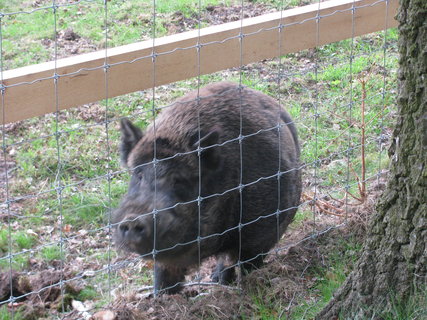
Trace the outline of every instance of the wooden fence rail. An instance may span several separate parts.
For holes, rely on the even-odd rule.
[[[57,60],[49,62],[3,72],[3,80],[0,88],[3,95],[2,112],[0,112],[0,123],[9,123],[53,112],[58,108],[64,109],[140,90],[226,69],[257,61],[330,43],[396,26],[395,16],[398,8],[398,0],[334,0],[310,5],[233,22],[155,39],[153,47],[153,40],[145,41]]]

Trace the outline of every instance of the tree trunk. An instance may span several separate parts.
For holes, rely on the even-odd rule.
[[[373,216],[362,254],[353,271],[326,307],[317,315],[316,319],[356,318],[370,316],[377,310],[387,310],[391,299],[398,299],[404,302],[416,285],[426,286],[427,255],[427,95],[426,91],[427,77],[427,0],[401,0],[398,17],[400,36],[399,40],[400,66],[398,75],[399,85],[399,94],[398,98],[399,116],[393,135],[393,142],[389,152],[392,160],[389,183],[377,207],[377,213]]]

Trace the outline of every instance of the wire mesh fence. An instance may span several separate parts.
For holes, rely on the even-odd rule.
[[[115,63],[109,62],[109,50],[115,46],[151,38],[153,49],[159,37],[191,29],[200,30],[207,25],[240,20],[242,31],[245,19],[275,10],[282,13],[291,6],[313,3],[320,9],[321,1],[129,1],[38,1],[31,3],[0,4],[0,48],[2,113],[5,120],[5,97],[11,87],[32,85],[45,79],[55,83],[55,113],[13,123],[2,122],[2,136],[0,232],[0,317],[6,319],[37,318],[89,318],[101,310],[108,310],[125,294],[136,294],[139,300],[182,286],[187,295],[194,289],[200,296],[219,286],[241,295],[246,270],[240,271],[240,266],[261,268],[261,259],[267,264],[277,257],[285,257],[291,248],[347,224],[350,219],[365,219],[372,201],[381,192],[388,161],[386,153],[394,112],[397,32],[388,28],[389,0],[378,0],[362,7],[385,5],[383,32],[355,37],[357,1],[351,7],[353,37],[340,42],[321,46],[322,15],[299,22],[316,21],[316,48],[285,55],[281,35],[293,25],[284,23],[217,41],[172,50]],[[103,70],[105,99],[72,109],[61,110],[61,96],[79,93],[63,91],[58,84],[93,70]],[[148,59],[152,64],[152,88],[110,99],[109,71],[114,67]],[[198,77],[167,85],[157,86],[158,57],[195,48],[197,52]],[[204,48],[239,38],[240,64],[234,68],[206,75],[200,72]],[[245,65],[244,58],[251,35],[273,31],[277,31],[279,44],[276,58]],[[6,70],[51,60],[55,62],[55,71],[50,77],[8,85],[2,79]],[[63,74],[56,73],[57,61],[63,57],[102,49],[106,58],[101,65]],[[297,128],[301,152],[298,163],[289,164],[289,130],[293,125]],[[114,234],[151,229],[150,237],[135,247]],[[120,164],[120,148],[123,156],[123,136],[130,135],[131,158]],[[296,172],[302,175],[302,194],[299,203],[288,201],[292,194],[298,194]],[[206,93],[205,86],[224,80],[233,82],[220,90]],[[226,241],[234,243],[233,249],[220,247]],[[237,272],[236,281],[225,281],[233,272]],[[289,301],[289,306],[299,304],[294,295]],[[264,117],[269,108],[272,121],[266,122]],[[288,221],[294,213],[294,221],[284,233]],[[290,113],[288,118],[276,105],[280,105]],[[135,123],[136,127],[126,126],[126,118]],[[227,170],[214,170],[227,163]],[[161,283],[153,284],[155,273]],[[252,247],[258,248],[249,254],[245,250]]]

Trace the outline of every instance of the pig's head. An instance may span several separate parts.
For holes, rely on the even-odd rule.
[[[200,168],[198,151],[183,155],[176,154],[196,150],[198,146],[206,147],[217,143],[219,135],[218,130],[210,130],[207,134],[191,133],[182,139],[154,138],[152,131],[143,132],[128,120],[122,120],[121,125],[122,139],[120,149],[122,162],[130,169],[131,179],[128,190],[119,207],[113,214],[113,222],[115,226],[114,235],[116,246],[126,251],[136,252],[151,259],[154,248],[156,252],[156,259],[168,259],[172,256],[178,256],[197,246],[198,226],[199,213],[197,199],[202,188],[205,194],[209,188],[203,185],[213,178],[221,165],[219,154],[216,148],[209,148],[200,152]],[[203,181],[199,189],[199,171],[202,172]],[[156,155],[156,161],[152,161]]]

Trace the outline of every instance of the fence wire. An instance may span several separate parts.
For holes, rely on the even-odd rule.
[[[125,61],[110,63],[108,54],[111,47],[115,17],[111,9],[114,3],[106,0],[90,0],[70,1],[35,1],[35,7],[9,12],[0,12],[0,85],[2,114],[5,118],[5,98],[9,88],[34,84],[41,81],[54,81],[55,113],[13,124],[2,123],[2,135],[0,231],[0,315],[6,314],[5,319],[21,319],[22,308],[30,304],[49,302],[52,316],[67,319],[88,318],[99,310],[108,310],[121,294],[134,292],[157,296],[160,292],[152,280],[159,254],[197,243],[197,272],[165,289],[181,285],[185,288],[196,287],[200,296],[213,287],[220,287],[243,294],[242,273],[237,272],[237,282],[228,285],[211,282],[206,270],[213,267],[212,259],[203,259],[202,243],[237,232],[239,245],[237,261],[227,265],[227,269],[238,268],[262,257],[283,255],[291,248],[345,226],[352,215],[358,214],[352,199],[364,198],[360,186],[375,181],[379,186],[385,174],[385,151],[389,132],[395,72],[396,44],[388,36],[389,0],[378,0],[369,5],[357,6],[354,0],[351,8],[321,16],[321,0],[310,1],[318,5],[318,16],[293,23],[283,24],[283,14],[289,2],[283,0],[276,3],[281,15],[278,25],[248,33],[243,33],[243,24],[249,1],[233,1],[239,8],[240,34],[217,41],[202,43],[203,12],[207,10],[203,0],[194,1],[198,40],[195,45],[175,48],[165,52],[156,52],[156,40],[160,34],[159,1],[152,0],[149,28],[152,41],[152,54]],[[159,113],[193,101],[174,101],[191,87],[196,90],[198,140],[196,149],[188,152],[177,152],[170,157],[158,158],[157,143],[153,144],[153,159],[131,169],[119,167],[119,121],[130,118],[144,128],[151,122],[155,142],[159,124],[156,120]],[[13,84],[4,84],[5,61],[13,66],[15,52],[4,44],[12,38],[8,30],[15,19],[22,16],[34,16],[42,12],[52,17],[54,75]],[[92,5],[100,10],[99,21],[105,56],[101,65],[66,73],[58,73],[61,21],[64,10]],[[158,208],[157,168],[166,162],[189,155],[198,155],[198,185],[197,198]],[[239,136],[208,146],[202,146],[202,126],[199,106],[206,100],[218,99],[229,94],[240,97],[239,114]],[[202,153],[215,149],[223,150],[234,142],[239,144],[239,180],[237,185],[221,192],[204,195],[202,191]],[[265,91],[290,112],[294,120],[284,124],[278,111],[276,125],[247,133],[243,132],[244,113],[242,93],[247,87]],[[83,73],[103,69],[105,98],[103,102],[79,110],[60,110],[61,91],[58,83]],[[275,131],[278,138],[278,172],[252,181],[244,181],[243,141]],[[152,209],[141,212],[136,217],[113,222],[113,212],[127,191],[129,176],[146,167],[154,167]],[[158,248],[159,235],[156,230],[162,214],[185,205],[197,205],[197,236],[189,241],[177,243],[167,248]],[[149,59],[152,63],[152,89],[123,97],[109,98],[110,68]],[[138,221],[145,217],[152,217],[153,235],[153,250],[146,254],[119,254],[113,241],[113,232],[122,224]],[[198,73],[195,78],[175,84],[159,86],[156,79],[158,57],[196,48]],[[227,196],[238,193],[239,217],[237,224],[220,232],[203,234],[202,205],[211,199]],[[335,46],[349,46],[349,55],[343,58],[320,45],[322,19],[343,12],[352,12],[352,38]],[[242,229],[268,218],[276,219],[274,230],[277,245],[271,250],[244,260],[242,253]],[[277,179],[277,209],[245,222],[243,193],[246,188]],[[239,39],[240,61],[236,68],[206,76],[201,73],[203,47],[227,43]],[[251,36],[268,32],[276,29],[279,43],[277,57],[260,63],[244,64],[245,45]],[[286,44],[282,40],[282,34],[295,24],[303,24],[316,21],[316,48],[298,54],[282,55]],[[355,37],[355,11],[386,3],[384,31],[371,38]],[[280,133],[290,124],[295,124],[298,130],[302,153],[300,166],[288,170],[281,168],[282,140]],[[294,171],[301,171],[303,175],[303,195],[298,206],[281,209],[282,188],[281,177]],[[204,85],[222,78],[231,79],[239,85],[222,93],[203,96],[200,91]],[[297,207],[297,223],[288,233],[281,235],[279,218]],[[361,123],[357,118],[365,116],[357,108],[362,104],[372,108]],[[358,159],[360,150],[369,150],[366,167]],[[374,41],[383,43],[377,49],[363,50],[364,40],[369,47]],[[79,309],[71,301],[97,300]],[[371,80],[374,71],[381,76],[381,85]],[[309,232],[298,231],[298,223],[309,226]],[[76,294],[70,299],[72,291],[87,292],[89,298]],[[291,64],[304,59],[308,61],[302,68]],[[28,282],[26,290],[16,283],[23,278]],[[363,179],[356,174],[356,170],[365,170]],[[366,131],[366,139],[360,139],[360,130]],[[84,18],[85,12],[75,19]],[[286,241],[291,232],[292,240]]]

